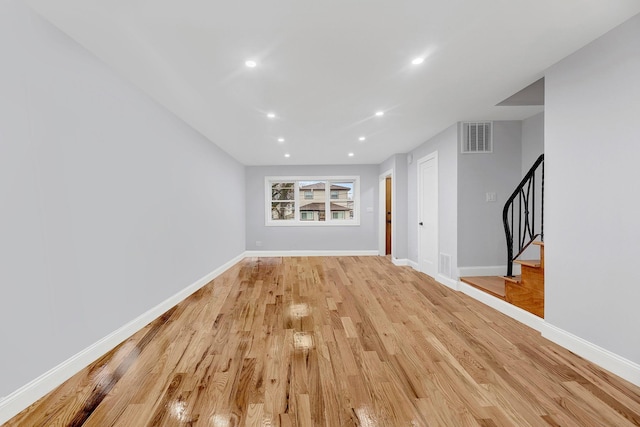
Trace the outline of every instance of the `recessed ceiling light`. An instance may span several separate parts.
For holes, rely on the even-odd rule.
[[[278,138],[278,140],[277,141],[281,143],[285,141],[284,138]]]
[[[245,65],[250,68],[255,68],[257,66],[257,62],[253,60],[247,60],[246,62],[245,60]]]
[[[353,157],[355,155],[353,154],[355,153],[352,152],[348,153],[349,158],[350,157]]]
[[[384,112],[383,111],[379,111],[374,114],[379,117],[384,115]]]
[[[289,153],[285,153],[284,156],[285,158],[289,158],[290,156],[290,154]]]
[[[359,137],[359,141],[364,141],[366,138],[364,136],[360,136],[362,137]]]
[[[418,65],[424,62],[424,58],[422,57],[419,57],[415,58],[410,62],[414,65]]]
[[[276,117],[275,113],[269,113],[268,112],[267,117],[272,119]]]

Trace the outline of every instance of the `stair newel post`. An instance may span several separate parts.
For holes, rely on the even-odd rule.
[[[507,243],[507,274],[508,278],[513,276],[512,272],[513,264],[512,258],[513,254],[513,237],[512,233],[514,221],[514,209],[512,204],[507,203],[504,207],[503,212],[503,223],[505,231]],[[511,210],[511,222],[509,222],[509,210]]]
[[[523,188],[519,193],[519,199],[518,197],[519,203],[518,202],[519,207],[518,226],[518,246],[520,246],[522,239],[522,202]]]
[[[531,193],[531,234],[533,234],[535,229],[536,229],[536,175],[535,172],[531,178],[531,187],[533,190]]]

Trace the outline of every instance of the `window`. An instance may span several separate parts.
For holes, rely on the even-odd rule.
[[[295,205],[294,201],[295,189],[295,182],[278,182],[270,184],[270,202],[268,206],[270,207],[270,216],[271,221],[289,221],[295,219]]]
[[[331,199],[330,206],[331,214],[333,219],[341,219],[339,220],[351,219],[354,209],[353,193],[352,188],[352,183],[347,181],[330,182],[331,194]],[[335,192],[336,197],[333,196]]]
[[[330,225],[359,225],[359,177],[265,177],[266,201],[266,216],[265,225],[270,226],[296,226],[303,225],[307,226]]]

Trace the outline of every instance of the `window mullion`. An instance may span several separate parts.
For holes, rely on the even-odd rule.
[[[330,223],[331,219],[330,196],[331,181],[327,180],[326,182],[325,180],[325,190],[324,194],[325,198],[325,221]]]
[[[294,181],[294,222],[296,222],[297,223],[301,221],[300,214],[300,202],[299,197],[300,199],[299,181],[295,180],[297,181]]]

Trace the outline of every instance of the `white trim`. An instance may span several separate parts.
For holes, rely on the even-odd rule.
[[[267,250],[263,251],[245,251],[245,257],[300,257],[323,256],[378,256],[379,254],[378,250],[276,250],[272,251]]]
[[[557,327],[534,315],[513,305],[462,282],[458,282],[458,289],[471,297],[540,332],[542,336],[570,351],[640,387],[640,365]]]
[[[397,266],[408,266],[417,271],[419,271],[418,265],[416,262],[406,258],[403,259],[392,257],[391,258],[392,263]]]
[[[421,210],[423,194],[421,171],[422,164],[432,160],[435,160],[436,179],[437,183],[435,197],[438,205],[436,211],[436,224],[435,228],[436,254],[440,253],[439,237],[440,233],[439,227],[440,223],[439,200],[440,189],[439,186],[439,168],[438,151],[435,151],[425,156],[424,156],[417,161],[417,187],[418,191],[417,216],[418,222],[422,222],[421,215]],[[418,270],[424,272],[421,267],[422,261],[422,234],[421,227],[419,224],[418,229]],[[436,260],[434,260],[434,275],[438,274],[438,255],[436,255]]]
[[[566,331],[548,323],[544,323],[542,331],[542,336],[590,361],[640,387],[640,365]]]
[[[434,279],[438,282],[452,289],[457,291],[458,289],[458,281],[441,274],[437,274]]]
[[[501,266],[481,266],[459,267],[458,270],[458,277],[479,276],[504,276],[507,271],[507,265]],[[520,269],[521,265],[513,263],[513,274],[517,275],[521,274]]]
[[[458,290],[475,299],[532,328],[541,332],[545,322],[543,319],[528,312],[505,301],[495,297],[463,282],[458,282]]]
[[[114,348],[171,308],[245,258],[246,254],[242,253],[213,271],[136,318],[63,362],[10,394],[0,401],[0,425],[7,421],[36,401],[66,381],[78,372]]]
[[[391,259],[392,263],[396,266],[409,266],[409,260],[407,259],[399,259],[392,256]]]

